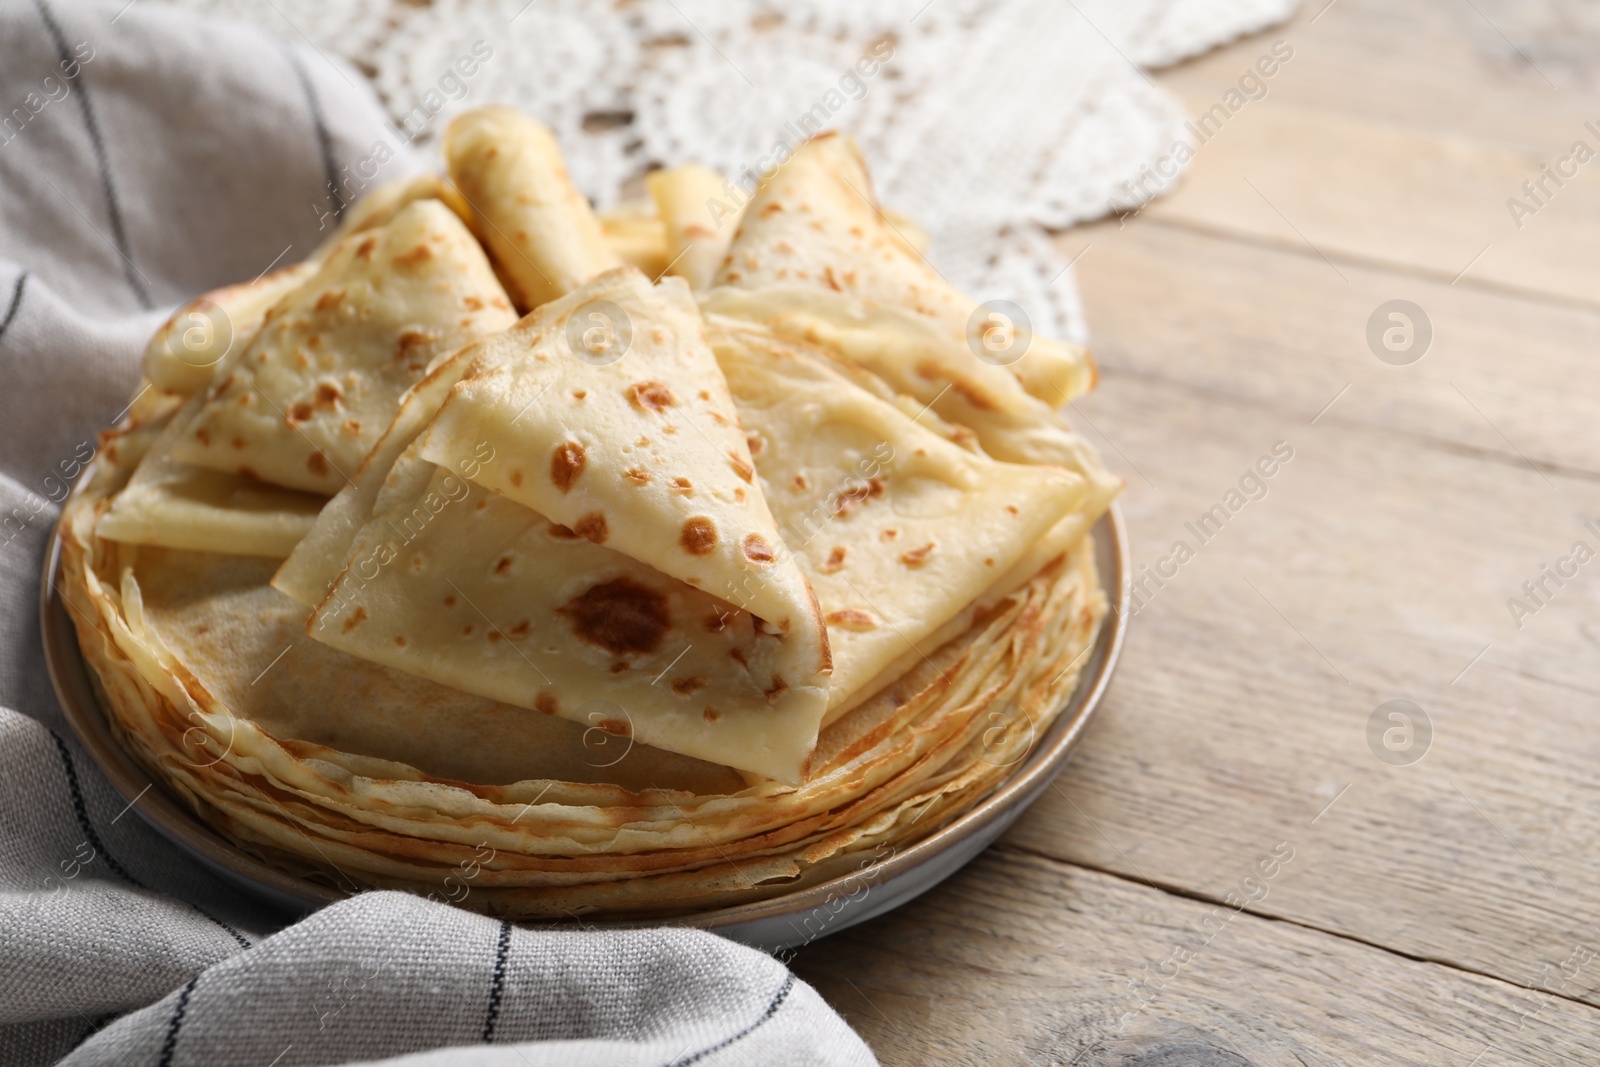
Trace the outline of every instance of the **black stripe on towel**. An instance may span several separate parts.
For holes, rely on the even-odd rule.
[[[131,874],[110,852],[89,819],[86,802],[70,751],[59,735],[50,732],[55,743],[67,778],[74,814],[86,840],[114,873],[133,886],[150,891],[149,887]],[[252,943],[234,927],[212,915],[199,905],[189,902],[189,907],[226,932],[243,948],[250,948]]]
[[[324,193],[330,204],[334,218],[338,219],[346,206],[338,190],[334,151],[321,100],[297,52],[285,43],[284,50],[306,97],[322,161],[326,183]]]
[[[2,339],[15,318],[21,306],[26,283],[29,276],[25,269],[18,276],[14,286],[10,300],[3,315],[0,319],[0,339]]]
[[[690,1056],[673,1061],[668,1067],[687,1067],[730,1046],[754,1032],[776,1014],[792,991],[795,979],[791,972],[786,977],[784,982],[760,1017],[744,1029],[713,1046],[707,1048]]]
[[[486,1015],[481,1040],[486,1043],[492,1041],[496,1027],[504,990],[505,978],[512,925],[509,921],[502,920],[497,945]]]
[[[198,982],[198,976],[190,979],[181,991],[162,1044],[157,1067],[171,1067],[178,1035],[184,1019],[190,998]]]
[[[122,269],[136,300],[143,309],[152,309],[154,305],[141,276],[132,262],[119,202],[113,182],[106,148],[91,101],[86,76],[80,71],[76,96],[93,150],[105,201],[112,242],[121,260]],[[74,58],[46,0],[33,0],[62,65],[73,63]]]

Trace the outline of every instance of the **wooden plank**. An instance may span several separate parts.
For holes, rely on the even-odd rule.
[[[1249,40],[1163,76],[1198,116],[1223,102],[1225,93],[1281,36],[1296,52],[1265,85],[1266,96],[1217,113],[1189,176],[1145,211],[1150,216],[1327,256],[1404,267],[1447,280],[1463,275],[1474,283],[1592,303],[1600,299],[1600,265],[1586,250],[1600,244],[1600,115],[1582,86],[1554,89],[1526,68],[1519,75],[1496,67],[1467,7],[1444,19],[1434,4],[1400,20],[1351,3],[1334,8],[1316,27],[1303,12],[1299,24]],[[1485,112],[1477,106],[1508,80],[1516,85],[1515,106]],[[1414,81],[1452,86],[1446,95],[1415,92]],[[1424,54],[1395,62],[1392,53],[1420,41]],[[1561,162],[1581,140],[1589,162]],[[1566,179],[1542,177],[1543,165],[1562,166]],[[1543,182],[1542,190],[1524,191],[1525,181]],[[1339,26],[1350,26],[1343,42],[1333,36]],[[1442,71],[1422,60],[1438,57]]]
[[[1158,74],[1160,81],[1184,95],[1214,103],[1278,39],[1288,43],[1294,54],[1267,83],[1268,97],[1421,132],[1449,134],[1541,154],[1570,144],[1573,130],[1595,115],[1587,83],[1597,71],[1593,28],[1586,33],[1556,6],[1487,0],[1411,0],[1403,5],[1377,0],[1309,0],[1290,22]]]
[[[1078,280],[1093,326],[1092,341],[1104,375],[1162,376],[1210,393],[1257,399],[1306,422],[1339,396],[1318,422],[1352,420],[1485,453],[1509,463],[1533,462],[1593,473],[1600,470],[1594,427],[1600,419],[1600,314],[1586,307],[1566,306],[1344,262],[1337,273],[1318,257],[1295,250],[1266,248],[1138,218],[1119,228],[1115,221],[1081,228],[1059,238],[1064,253],[1078,258]],[[1417,303],[1430,323],[1432,341],[1418,362],[1399,366],[1381,361],[1368,344],[1367,324],[1380,305],[1397,298]]]
[[[1600,739],[1592,725],[1599,675],[1600,563],[1591,563],[1518,628],[1505,603],[1580,538],[1600,549],[1600,538],[1580,521],[1600,514],[1600,486],[1590,479],[1553,475],[1351,423],[1308,421],[1252,400],[1230,400],[1160,379],[1111,376],[1083,409],[1131,463],[1125,504],[1137,563],[1155,565],[1181,539],[1195,552],[1162,587],[1147,585],[1108,704],[1069,771],[1007,838],[1038,852],[1219,900],[1261,840],[1294,839],[1306,873],[1258,906],[1261,912],[1524,984],[1564,958],[1600,911],[1600,791],[1593,774]],[[1381,703],[1402,697],[1423,705],[1434,723],[1432,750],[1413,766],[1388,766],[1368,747],[1367,722]],[[1295,451],[1267,483],[1266,497],[1246,504],[1202,544],[1192,525],[1281,439]]]
[[[1409,960],[1357,943],[1172,896],[1118,878],[997,848],[945,885],[898,912],[804,948],[794,965],[863,1035],[885,1064],[1073,1064],[1077,1067],[1319,1067],[1367,1063],[1493,1067],[1515,1063],[1574,1064],[1600,1062],[1600,1011],[1479,976]],[[1269,901],[1287,886],[1316,877],[1296,855],[1267,878],[1254,866],[1281,843],[1269,835],[1233,859],[1236,882],[1254,872]],[[1592,946],[1572,959],[1573,984],[1594,981]]]

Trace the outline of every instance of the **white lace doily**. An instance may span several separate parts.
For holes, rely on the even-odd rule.
[[[426,150],[453,112],[489,102],[525,108],[557,131],[577,184],[601,207],[639,193],[641,176],[652,167],[697,160],[734,178],[821,123],[858,137],[884,204],[920,220],[934,238],[930,258],[952,281],[979,298],[1004,297],[1028,310],[1036,328],[1081,342],[1086,332],[1071,272],[1046,233],[1139,202],[1139,173],[1188,138],[1179,102],[1149,81],[1143,70],[1171,63],[1288,17],[1297,0],[909,0],[895,4],[842,0],[741,3],[712,0],[407,0],[358,5],[314,0],[178,0],[184,6],[252,21],[350,62],[370,78],[396,122],[429,120],[413,144]],[[469,78],[451,69],[476,46],[493,50]],[[868,75],[857,62],[884,55]]]

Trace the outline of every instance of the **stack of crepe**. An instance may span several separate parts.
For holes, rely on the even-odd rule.
[[[63,593],[115,727],[130,750],[228,838],[275,865],[334,886],[430,890],[496,915],[665,914],[760,899],[829,878],[939,828],[1011,774],[1070,695],[1106,611],[1088,532],[1121,486],[1056,409],[1094,384],[1088,353],[1038,336],[1007,335],[1022,359],[979,359],[990,320],[928,265],[916,227],[880,209],[852,142],[829,134],[806,143],[737,210],[721,178],[692,165],[653,173],[649,203],[598,216],[572,185],[550,133],[525,115],[492,107],[458,117],[444,140],[449,173],[382,189],[358,204],[313,259],[183,307],[149,344],[144,385],[63,516]]]

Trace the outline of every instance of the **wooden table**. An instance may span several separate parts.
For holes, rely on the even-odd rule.
[[[1579,139],[1600,153],[1600,23],[1573,24],[1577,9],[1484,0],[1312,0],[1295,22],[1160,75],[1200,114],[1281,38],[1295,50],[1259,98],[1227,116],[1176,191],[1132,218],[1086,226],[1060,237],[1077,266],[1102,372],[1100,391],[1070,411],[1130,483],[1124,501],[1137,563],[1157,566],[1180,538],[1196,550],[1136,614],[1111,696],[1071,767],[1002,842],[949,882],[902,910],[804,949],[794,964],[891,1064],[1238,1065],[1600,1063],[1600,663],[1600,559],[1578,563],[1575,542],[1599,552],[1600,464],[1600,160],[1562,162]],[[1280,441],[1294,456],[1203,545],[1189,527]],[[1373,312],[1391,299],[1414,302],[1432,325],[1427,352],[1395,352],[1367,341]],[[1373,712],[1397,698],[1422,707],[1433,732],[1421,760],[1422,733],[1383,713],[1369,743]],[[1548,164],[1568,173],[1533,200],[1520,187]]]

